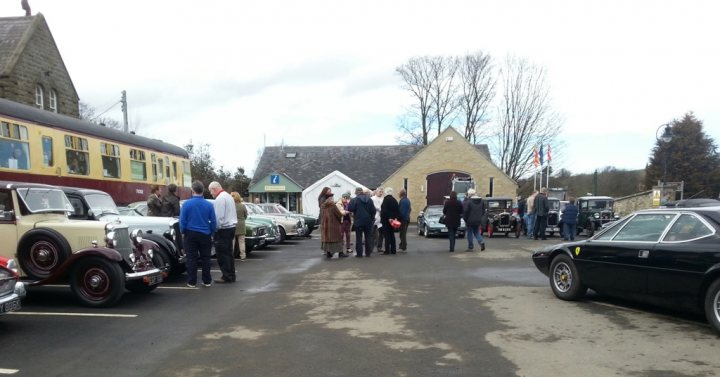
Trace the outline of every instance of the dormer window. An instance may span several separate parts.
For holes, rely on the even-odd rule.
[[[53,112],[57,113],[57,92],[53,89],[51,89],[49,97],[49,110],[53,111]]]
[[[43,87],[39,84],[37,84],[36,87],[35,93],[36,105],[38,108],[43,109],[44,107],[44,91]]]

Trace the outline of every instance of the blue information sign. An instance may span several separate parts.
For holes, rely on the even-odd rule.
[[[279,184],[280,182],[280,176],[278,175],[270,175],[270,183],[273,184]]]

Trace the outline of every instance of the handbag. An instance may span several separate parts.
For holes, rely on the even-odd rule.
[[[390,225],[393,229],[399,229],[401,225],[401,222],[399,220],[395,219],[389,221]]]
[[[446,217],[447,216],[443,215],[439,218],[438,222],[441,224],[446,224]]]

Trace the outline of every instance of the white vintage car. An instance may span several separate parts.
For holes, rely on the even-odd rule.
[[[0,181],[0,256],[17,260],[19,266],[18,271],[23,282],[28,286],[51,284],[57,282],[69,282],[72,291],[80,302],[90,306],[110,306],[119,300],[125,289],[138,292],[149,292],[163,281],[164,274],[153,262],[152,243],[143,240],[141,231],[130,234],[127,225],[114,222],[95,222],[70,220],[67,214],[74,209],[60,188],[48,185]]]

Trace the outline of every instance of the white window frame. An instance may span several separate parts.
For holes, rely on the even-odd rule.
[[[51,89],[49,95],[49,109],[54,112],[57,113],[58,109],[57,108],[57,92],[53,89]]]
[[[41,109],[44,109],[44,90],[41,84],[36,84],[35,92],[35,96],[36,106]]]

